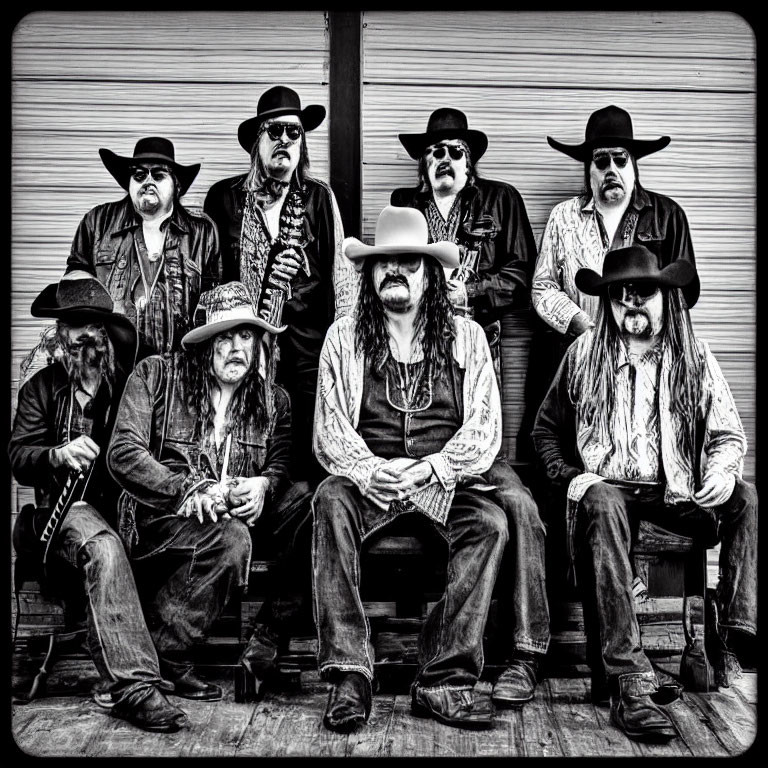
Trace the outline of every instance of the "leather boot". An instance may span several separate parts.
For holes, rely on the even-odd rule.
[[[492,700],[497,706],[505,708],[518,707],[533,698],[537,682],[538,668],[538,660],[535,654],[517,654],[511,661],[510,665],[499,677],[493,687],[492,694]]]
[[[112,716],[123,719],[144,730],[155,732],[175,732],[187,726],[189,722],[186,712],[171,704],[161,692],[153,686],[148,686],[123,697],[109,709]]]
[[[611,721],[630,738],[641,741],[666,741],[678,735],[676,729],[668,715],[650,698],[657,690],[654,672],[632,673],[621,675],[611,684]]]
[[[473,689],[456,689],[445,687],[422,687],[414,684],[411,691],[412,695],[411,712],[418,717],[431,718],[447,725],[464,729],[483,730],[493,728],[493,707],[490,701],[476,701]]]
[[[266,625],[257,623],[247,644],[240,657],[239,662],[251,676],[255,695],[259,700],[264,694],[265,684],[269,681],[274,679],[278,672],[277,662],[280,642],[279,636]]]
[[[172,661],[166,658],[159,657],[160,670],[163,677],[173,683],[174,687],[173,692],[176,696],[199,701],[217,701],[223,699],[223,692],[219,685],[205,682],[196,676],[194,672],[194,666],[190,663]]]
[[[347,732],[351,731],[367,722],[371,710],[372,692],[371,682],[362,674],[357,672],[340,673],[330,692],[323,723],[330,730],[341,732]]]

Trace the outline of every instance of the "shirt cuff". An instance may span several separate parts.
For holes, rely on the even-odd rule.
[[[438,481],[445,491],[454,491],[456,484],[456,477],[447,460],[441,453],[437,453],[426,456],[422,460],[430,464]]]
[[[604,481],[604,478],[594,473],[586,472],[575,476],[569,484],[567,494],[568,500],[578,503],[589,488],[598,482]]]

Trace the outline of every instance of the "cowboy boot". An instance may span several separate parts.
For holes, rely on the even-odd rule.
[[[720,687],[728,687],[742,676],[741,666],[736,655],[727,643],[728,630],[720,627],[719,622],[719,610],[716,596],[714,590],[708,588],[705,600],[705,652],[712,666],[715,686]]]
[[[676,728],[665,712],[652,700],[651,695],[657,691],[654,672],[620,674],[612,683],[610,710],[612,722],[630,738],[641,741],[667,741],[677,735]]]
[[[416,717],[431,718],[447,725],[463,729],[484,730],[492,728],[494,711],[490,701],[479,701],[475,698],[473,689],[457,689],[445,687],[422,687],[414,684],[411,690],[412,696],[411,711]]]
[[[372,698],[372,684],[365,676],[358,672],[345,672],[340,673],[330,692],[323,720],[323,724],[327,729],[345,733],[353,730],[367,722],[371,710]]]
[[[512,659],[508,668],[504,670],[493,686],[492,699],[497,706],[505,708],[518,707],[533,698],[536,687],[539,661],[536,654],[521,652],[517,652]]]

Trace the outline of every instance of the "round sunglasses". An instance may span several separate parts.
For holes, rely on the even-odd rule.
[[[612,161],[616,166],[617,168],[621,169],[625,167],[629,160],[628,154],[623,152],[614,152],[616,153],[602,152],[604,153],[596,154],[593,158],[593,162],[596,168],[602,171],[607,169]]]
[[[156,181],[159,182],[166,180],[170,175],[170,170],[164,167],[147,168],[141,167],[132,167],[130,171],[131,178],[138,183],[141,183],[146,180],[149,175]]]
[[[450,145],[439,145],[431,150],[432,155],[437,159],[442,159],[447,154],[455,161],[460,160],[465,154],[464,148],[460,146]]]
[[[303,135],[303,129],[301,125],[294,123],[277,122],[269,124],[265,129],[270,139],[277,142],[285,134],[290,141],[295,142]]]

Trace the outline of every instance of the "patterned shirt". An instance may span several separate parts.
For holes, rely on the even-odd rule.
[[[560,332],[565,334],[573,317],[579,315],[585,323],[594,320],[600,300],[599,296],[590,296],[579,291],[575,283],[575,273],[582,268],[589,268],[601,274],[604,259],[608,250],[629,246],[634,242],[638,218],[637,208],[630,202],[611,242],[609,242],[599,213],[595,208],[593,198],[587,202],[583,196],[577,196],[559,204],[552,210],[543,235],[533,278],[531,295],[534,308],[545,322]]]
[[[440,451],[423,458],[431,464],[437,480],[409,498],[421,511],[438,523],[445,524],[454,496],[456,484],[468,476],[481,474],[490,468],[501,446],[501,409],[499,392],[488,345],[482,327],[473,321],[455,316],[456,336],[453,345],[453,356],[463,370],[463,424]],[[354,344],[355,321],[354,317],[345,317],[335,322],[329,329],[321,352],[314,426],[313,447],[319,463],[331,474],[350,478],[365,495],[375,472],[386,460],[373,454],[357,431],[363,395],[365,359]]]
[[[615,407],[612,418],[613,449],[604,460],[599,472],[604,477],[609,479],[654,482],[659,482],[660,430],[657,397],[661,346],[656,346],[634,361],[628,355],[617,367],[615,385]]]

